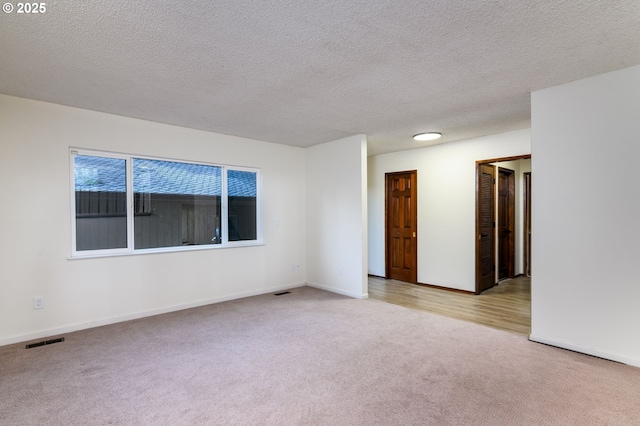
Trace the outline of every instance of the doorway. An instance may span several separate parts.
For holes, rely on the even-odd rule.
[[[417,283],[417,170],[389,173],[385,173],[385,273],[387,278],[414,283]]]
[[[476,161],[476,295],[496,285],[499,281],[525,274],[525,251],[528,238],[524,238],[524,212],[525,182],[525,172],[530,173],[530,155],[517,156]]]

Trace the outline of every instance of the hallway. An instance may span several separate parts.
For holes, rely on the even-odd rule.
[[[497,285],[479,295],[441,289],[399,281],[370,276],[368,293],[370,298],[402,306],[479,324],[502,330],[527,336],[530,332],[530,312],[531,300],[530,285],[531,279],[527,277],[519,277],[502,281]]]

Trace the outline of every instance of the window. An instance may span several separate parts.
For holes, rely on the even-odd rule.
[[[228,233],[229,241],[238,241],[255,240],[257,237],[256,221],[251,219],[256,216],[257,208],[257,199],[255,195],[257,186],[257,177],[255,173],[247,171],[229,170],[227,174],[228,190]]]
[[[106,249],[127,248],[127,242],[126,159],[77,155],[74,159],[75,169],[75,209],[76,251]]]
[[[221,244],[221,229],[222,167],[217,166],[137,158],[132,158],[133,173],[134,217],[134,249],[141,249],[194,245]],[[255,214],[250,220],[256,221]]]
[[[253,169],[194,163],[97,152],[71,151],[72,163],[73,210],[75,214],[73,225],[73,256],[126,253],[138,251],[177,250],[192,246],[217,247],[261,243],[260,196],[260,171]]]

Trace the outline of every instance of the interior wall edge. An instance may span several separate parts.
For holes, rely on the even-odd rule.
[[[592,356],[629,365],[636,367],[640,367],[640,359],[631,358],[626,356],[609,352],[599,350],[570,343],[547,338],[537,335],[532,334],[528,337],[530,341],[552,346],[559,348],[581,353]]]
[[[346,290],[325,285],[312,282],[307,282],[306,284],[307,286],[326,291],[358,299],[368,299],[368,293],[364,293],[360,294],[356,293]]]

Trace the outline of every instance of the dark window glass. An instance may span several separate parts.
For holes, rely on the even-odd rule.
[[[255,172],[232,170],[228,170],[227,175],[228,197],[228,241],[236,241],[257,240],[257,175]]]
[[[139,249],[194,245],[221,244],[221,232],[221,167],[177,162],[133,158],[134,226],[134,248]]]
[[[126,161],[123,159],[81,155],[74,155],[74,166],[75,174],[74,179],[75,193],[76,251],[127,248],[126,185]]]

